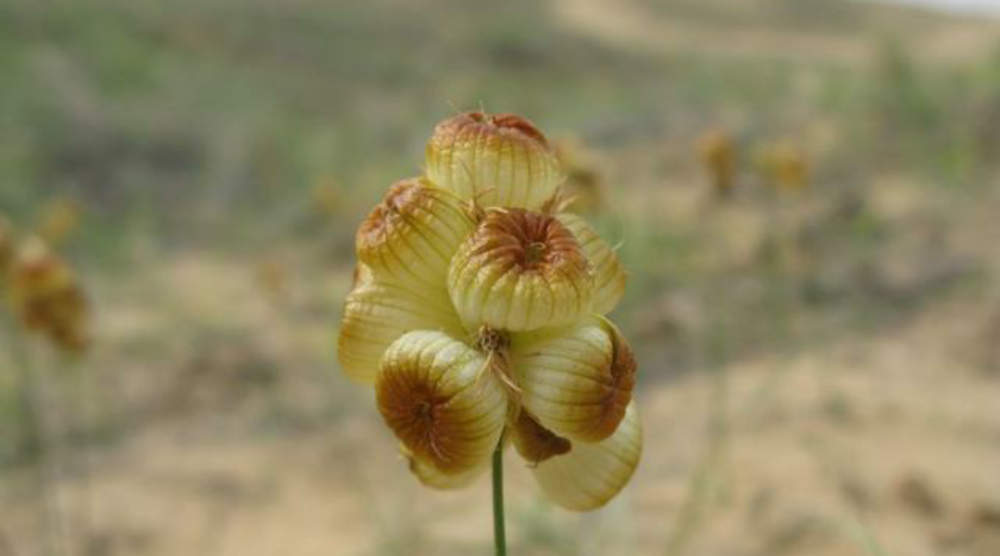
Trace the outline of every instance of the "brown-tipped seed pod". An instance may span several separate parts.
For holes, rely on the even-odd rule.
[[[631,348],[615,327],[606,319],[590,318],[568,329],[548,329],[532,333],[523,333],[513,337],[512,362],[521,390],[521,404],[541,425],[559,435],[574,440],[593,442],[603,440],[612,434],[618,426],[631,399],[638,365]]]
[[[469,112],[454,116],[438,125],[426,146],[426,175],[432,182],[484,207],[498,206],[523,208],[537,210],[554,195],[562,179],[558,162],[544,135],[528,120],[514,114],[499,114],[489,115],[479,112]]]
[[[570,213],[562,213],[558,215],[558,220],[573,233],[594,270],[594,281],[593,312],[601,314],[607,314],[615,308],[624,294],[628,280],[628,275],[623,268],[615,251],[597,232],[589,223],[580,216]]]
[[[612,436],[598,443],[573,442],[570,452],[549,458],[541,462],[533,469],[533,473],[545,493],[557,504],[574,511],[589,511],[602,506],[612,499],[628,482],[637,467],[642,451],[642,427],[634,402],[629,405],[623,421]]]
[[[489,369],[486,356],[441,332],[415,331],[406,334],[391,345],[383,358],[375,386],[378,407],[387,424],[414,458],[444,475],[456,475],[475,470],[487,461],[499,442],[507,416],[508,406],[504,390]]]
[[[44,242],[37,238],[29,238],[20,246],[10,272],[9,294],[12,308],[27,329],[47,336],[59,347],[67,351],[77,353],[83,351],[87,344],[85,327],[87,312],[86,301],[73,273],[68,265],[48,249]]]
[[[443,290],[450,260],[456,249],[474,228],[474,223],[456,195],[432,185],[421,177],[396,182],[383,200],[368,216],[360,226],[356,238],[356,248],[358,259],[370,267],[374,275],[425,285],[438,290]]]
[[[590,312],[593,289],[593,272],[585,254],[571,231],[552,216],[520,209],[490,209],[474,233],[460,246],[452,261],[448,277],[449,294],[462,320],[471,331],[485,325],[492,328],[510,331],[522,331],[571,323]]]
[[[344,304],[344,314],[338,338],[338,360],[342,369],[349,378],[368,385],[374,382],[383,355],[388,347],[405,333],[414,330],[441,330],[458,336],[464,333],[461,323],[446,296],[440,292],[416,293],[393,282],[377,281],[371,278],[366,266],[360,265],[356,274],[357,283]]]

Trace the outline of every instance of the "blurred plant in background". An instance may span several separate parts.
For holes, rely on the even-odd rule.
[[[725,197],[731,194],[735,184],[738,160],[737,162],[736,147],[732,138],[724,131],[716,129],[705,132],[698,139],[697,150],[702,164],[709,178],[709,182],[714,194],[718,197]]]

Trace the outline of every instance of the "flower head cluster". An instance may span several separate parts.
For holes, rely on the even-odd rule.
[[[87,348],[86,322],[87,318],[87,302],[73,271],[62,259],[52,252],[44,241],[37,237],[29,237],[17,242],[10,226],[0,219],[0,282],[4,287],[9,306],[27,330],[46,336],[62,350],[72,353],[80,353]]]
[[[615,496],[629,480],[639,460],[642,444],[641,427],[632,397],[637,365],[632,349],[617,328],[606,317],[622,296],[627,278],[613,249],[580,217],[562,210],[559,191],[563,173],[547,140],[535,126],[517,115],[472,113],[459,114],[438,125],[426,147],[426,175],[397,182],[362,223],[356,236],[357,265],[354,288],[346,300],[338,344],[339,363],[348,377],[374,386],[379,411],[399,440],[413,472],[427,486],[448,490],[465,486],[489,468],[490,454],[499,446],[511,445],[527,460],[542,489],[559,505],[581,511],[597,508]]]

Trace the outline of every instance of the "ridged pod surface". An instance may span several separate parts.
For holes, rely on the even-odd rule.
[[[358,259],[369,267],[374,275],[439,288],[443,286],[451,258],[457,248],[473,229],[475,225],[457,196],[433,185],[423,178],[413,178],[398,182],[391,188],[383,200],[363,221],[356,234],[356,250]]]
[[[606,315],[614,309],[624,294],[628,280],[628,275],[623,268],[615,251],[584,218],[572,213],[562,213],[558,215],[558,220],[573,233],[594,270],[594,281],[593,312]]]
[[[351,379],[364,384],[373,384],[381,360],[387,348],[402,335],[413,330],[437,330],[460,336],[465,332],[447,297],[441,292],[431,292],[417,293],[391,281],[374,281],[363,264],[356,273],[356,285],[345,301],[344,312],[338,337],[338,360],[345,374]]]
[[[555,194],[563,178],[555,155],[544,135],[528,120],[513,114],[484,114],[480,112],[468,112],[454,116],[438,125],[426,146],[426,175],[435,184],[455,192],[465,200],[475,200],[483,207],[499,206],[538,210]]]
[[[465,344],[439,332],[415,331],[406,334],[391,345],[383,358],[375,386],[378,407],[387,424],[416,460],[445,475],[456,475],[471,471],[486,461],[499,442],[507,416],[508,406],[504,391],[490,372],[485,357]]]
[[[593,273],[589,262],[572,233],[553,216],[519,209],[494,209],[488,211],[473,234],[462,244],[452,261],[448,277],[448,289],[456,309],[468,329],[475,329],[482,325],[510,331],[525,331],[571,323],[590,312],[593,289]]]
[[[557,330],[548,329],[536,333],[517,335],[512,346],[512,360],[522,392],[520,401],[541,425],[559,435],[574,440],[593,442],[605,439],[616,430],[631,400],[637,369],[636,361],[631,348],[615,327],[603,319],[590,318],[569,328]]]

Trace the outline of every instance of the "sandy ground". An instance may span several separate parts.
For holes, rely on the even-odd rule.
[[[1000,377],[995,338],[983,333],[1000,317],[995,300],[958,294],[935,302],[915,317],[869,335],[832,340],[800,354],[757,356],[732,362],[717,370],[671,378],[669,370],[644,361],[645,387],[639,394],[646,431],[646,449],[641,467],[628,489],[604,511],[578,517],[547,505],[518,459],[508,456],[510,535],[514,554],[820,555],[879,554],[991,556],[1000,552],[1000,473]],[[490,515],[487,481],[456,494],[423,490],[408,475],[365,390],[332,373],[319,378],[283,368],[278,397],[311,413],[302,426],[272,425],[261,417],[271,406],[256,394],[232,394],[233,382],[247,379],[240,359],[227,363],[226,353],[209,358],[208,368],[235,368],[212,379],[191,379],[192,388],[156,411],[169,388],[138,384],[118,386],[146,408],[118,408],[122,416],[143,416],[113,443],[61,455],[46,494],[31,469],[9,477],[0,488],[0,555],[44,555],[43,539],[61,538],[69,545],[60,554],[129,555],[274,555],[489,554]],[[195,259],[171,264],[163,283],[216,283],[191,302],[204,320],[231,318],[233,304],[252,296],[253,282],[232,269]],[[321,374],[332,369],[323,319],[307,320],[253,340],[259,356],[288,366],[317,364]],[[240,306],[240,327],[280,320],[287,310],[261,300]],[[115,335],[143,329],[141,313],[118,312],[106,325]],[[336,276],[326,283],[335,298],[347,278]],[[984,229],[972,218],[968,233]],[[984,240],[962,242],[973,250]],[[43,511],[47,494],[54,509]]]

